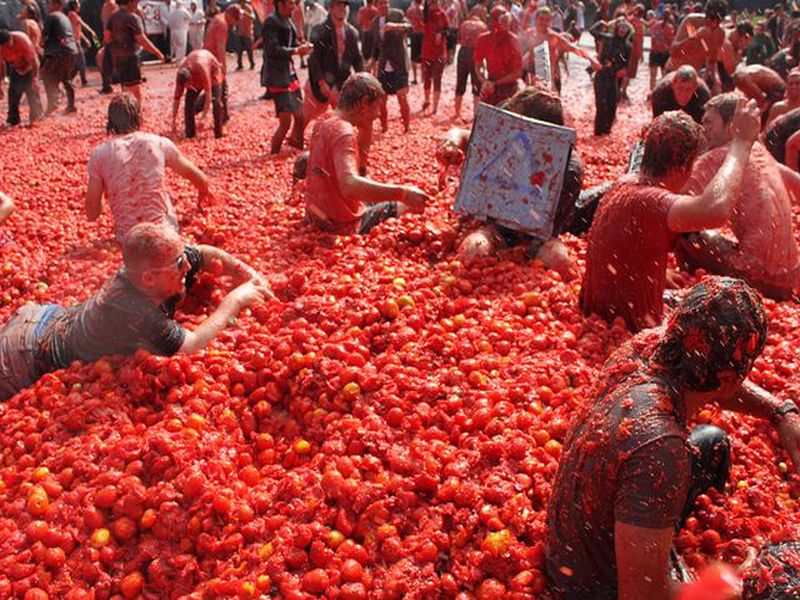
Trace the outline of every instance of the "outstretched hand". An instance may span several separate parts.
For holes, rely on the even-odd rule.
[[[754,99],[746,100],[742,98],[737,106],[731,125],[734,138],[751,143],[755,141],[759,134],[761,128],[760,113],[758,105]]]
[[[782,418],[777,427],[777,429],[781,443],[784,448],[790,456],[792,461],[795,473],[800,474],[800,415],[794,414],[789,414]]]

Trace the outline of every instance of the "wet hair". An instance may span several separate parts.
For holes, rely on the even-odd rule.
[[[169,255],[175,244],[180,238],[174,230],[166,228],[161,224],[149,223],[139,223],[130,229],[123,240],[122,247],[123,260],[126,268],[135,272],[162,266],[164,257]]]
[[[537,10],[537,15],[548,14],[552,14],[552,10],[547,6],[539,6]]]
[[[373,75],[365,72],[359,72],[352,75],[346,80],[342,87],[338,107],[345,111],[354,109],[361,100],[366,97],[369,98],[370,102],[383,97],[385,93],[381,84]]]
[[[708,277],[691,288],[668,320],[666,330],[654,351],[653,360],[670,371],[682,387],[701,392],[717,390],[722,383],[720,376],[723,371],[732,371],[743,380],[749,374],[754,362],[764,348],[767,334],[767,318],[759,294],[743,280],[725,277]]]
[[[503,109],[523,116],[558,125],[564,125],[564,115],[561,101],[558,96],[542,88],[534,86],[528,86],[515,94],[502,105]]]
[[[0,29],[0,45],[6,44],[10,39],[10,32],[6,29]]]
[[[696,81],[698,74],[696,70],[693,66],[689,65],[684,65],[675,70],[675,80],[681,82]]]
[[[66,6],[69,12],[73,12],[73,11],[77,12],[79,9],[79,5],[78,0],[69,0],[69,1]]]
[[[177,82],[181,84],[185,84],[191,77],[191,72],[188,68],[180,68],[177,72],[177,77],[176,75]]]
[[[237,19],[241,18],[242,12],[241,7],[236,4],[230,4],[225,8],[225,13],[230,15],[234,18]]]
[[[142,122],[141,108],[137,99],[131,94],[122,93],[114,96],[109,103],[107,117],[107,125],[106,129],[108,133],[119,134],[124,134],[139,130]]]
[[[728,11],[728,4],[723,0],[709,0],[705,7],[705,12],[706,18],[715,19],[713,20],[723,21]]]
[[[787,541],[764,546],[759,553],[755,562],[747,571],[743,583],[743,589],[742,600],[791,600],[796,597],[796,591],[800,585],[800,541]]]
[[[120,5],[127,5],[133,0],[117,0],[117,4]]]
[[[743,99],[742,95],[736,92],[730,92],[717,95],[711,98],[705,105],[705,111],[714,110],[720,115],[724,125],[728,125],[732,120],[739,102]]]
[[[644,134],[645,145],[641,168],[643,173],[652,177],[663,177],[674,170],[690,167],[703,148],[705,143],[704,128],[683,111],[668,111],[655,118],[647,128]]]

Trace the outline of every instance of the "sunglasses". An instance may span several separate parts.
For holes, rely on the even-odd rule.
[[[172,264],[167,265],[163,267],[157,267],[149,269],[151,271],[164,271],[173,269],[173,268],[180,272],[182,272],[187,264],[186,254],[183,251],[175,260]]]

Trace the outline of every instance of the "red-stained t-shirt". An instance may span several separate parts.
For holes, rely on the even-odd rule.
[[[415,33],[422,33],[424,29],[423,14],[423,8],[421,4],[417,4],[413,3],[408,8],[406,12],[406,17],[412,26],[412,31]]]
[[[36,49],[28,36],[23,32],[12,31],[10,34],[10,40],[5,44],[0,46],[0,58],[10,64],[19,75],[25,75],[35,68],[38,63],[38,55]]]
[[[210,51],[213,54],[225,71],[225,60],[224,49],[227,43],[228,37],[228,26],[223,13],[219,13],[211,19],[204,40],[203,48]],[[218,54],[221,47],[222,55]]]
[[[370,5],[366,5],[359,9],[357,16],[357,20],[359,28],[362,32],[366,32],[370,31],[373,25],[373,22],[378,13],[376,8]]]
[[[187,68],[191,75],[184,87],[191,90],[202,91],[206,88],[206,84],[210,87],[222,84],[225,78],[219,63],[210,51],[203,49],[193,51],[179,64],[179,69]],[[179,97],[179,91],[182,92],[180,84],[176,83],[176,91],[175,96]]]
[[[334,112],[316,123],[311,136],[307,173],[306,208],[313,221],[325,223],[330,230],[354,232],[364,210],[363,202],[347,198],[340,192],[339,181],[345,175],[358,175],[358,147],[354,126]]]
[[[483,60],[486,60],[489,79],[496,80],[522,68],[522,53],[520,44],[515,35],[509,32],[499,31],[489,31],[479,36],[476,42],[474,54],[475,65],[479,67]]]
[[[667,216],[671,206],[678,196],[662,188],[638,183],[635,179],[625,178],[607,193],[596,214],[588,235],[587,262],[581,292],[581,308],[585,314],[597,314],[609,321],[618,316],[624,319],[632,331],[660,325],[663,317],[663,294],[666,283],[667,256],[675,244],[676,236],[667,226]]]
[[[682,399],[648,362],[662,330],[652,329],[641,333],[621,347],[604,366],[598,395],[586,412],[577,419],[565,442],[548,509],[547,571],[555,597],[561,599],[611,600],[617,597],[617,577],[614,537],[615,522],[651,529],[673,528],[677,524],[688,494],[691,469],[685,413]]]
[[[447,54],[446,34],[449,27],[449,21],[444,11],[440,7],[429,11],[428,19],[424,22],[424,31],[421,55],[422,60],[434,60],[446,58]]]

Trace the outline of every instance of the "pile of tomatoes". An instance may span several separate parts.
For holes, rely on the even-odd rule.
[[[201,355],[158,358],[143,352],[127,358],[113,357],[51,373],[0,408],[0,599],[281,598],[286,600],[533,599],[547,594],[543,562],[546,506],[566,431],[592,396],[598,370],[609,353],[629,336],[623,325],[581,316],[577,308],[578,281],[566,282],[514,249],[466,268],[455,259],[453,249],[468,228],[450,210],[457,184],[452,173],[441,191],[432,158],[436,138],[452,125],[447,114],[414,118],[411,135],[403,136],[392,99],[390,134],[376,137],[369,170],[375,179],[416,184],[435,195],[426,212],[388,222],[366,237],[331,237],[304,223],[303,183],[291,183],[294,150],[270,157],[269,138],[276,122],[271,104],[253,100],[260,92],[252,72],[230,73],[232,120],[220,141],[204,130],[196,140],[178,140],[181,149],[213,178],[214,201],[199,205],[185,182],[170,182],[186,240],[219,245],[267,274],[279,299],[248,310]],[[89,297],[121,264],[107,216],[90,225],[82,213],[88,155],[103,136],[105,101],[86,89],[79,94],[80,119],[59,116],[33,128],[0,133],[11,158],[4,162],[3,187],[17,200],[18,212],[0,233],[0,318],[5,319],[24,301],[73,303]],[[699,418],[729,430],[735,447],[730,493],[704,495],[676,543],[693,569],[717,558],[738,564],[768,539],[794,534],[800,485],[768,424],[709,408]],[[641,81],[632,86],[635,104],[623,106],[612,138],[591,138],[593,112],[584,71],[574,65],[563,95],[585,164],[587,188],[624,172],[628,148],[648,118]],[[797,395],[798,307],[767,302],[772,325],[769,343],[752,379],[785,398]],[[167,135],[172,70],[149,70],[144,128]],[[226,283],[212,272],[203,277],[179,317],[191,328],[214,308]],[[581,259],[586,243],[569,237],[570,249]],[[410,97],[416,112],[422,95],[414,88]]]

